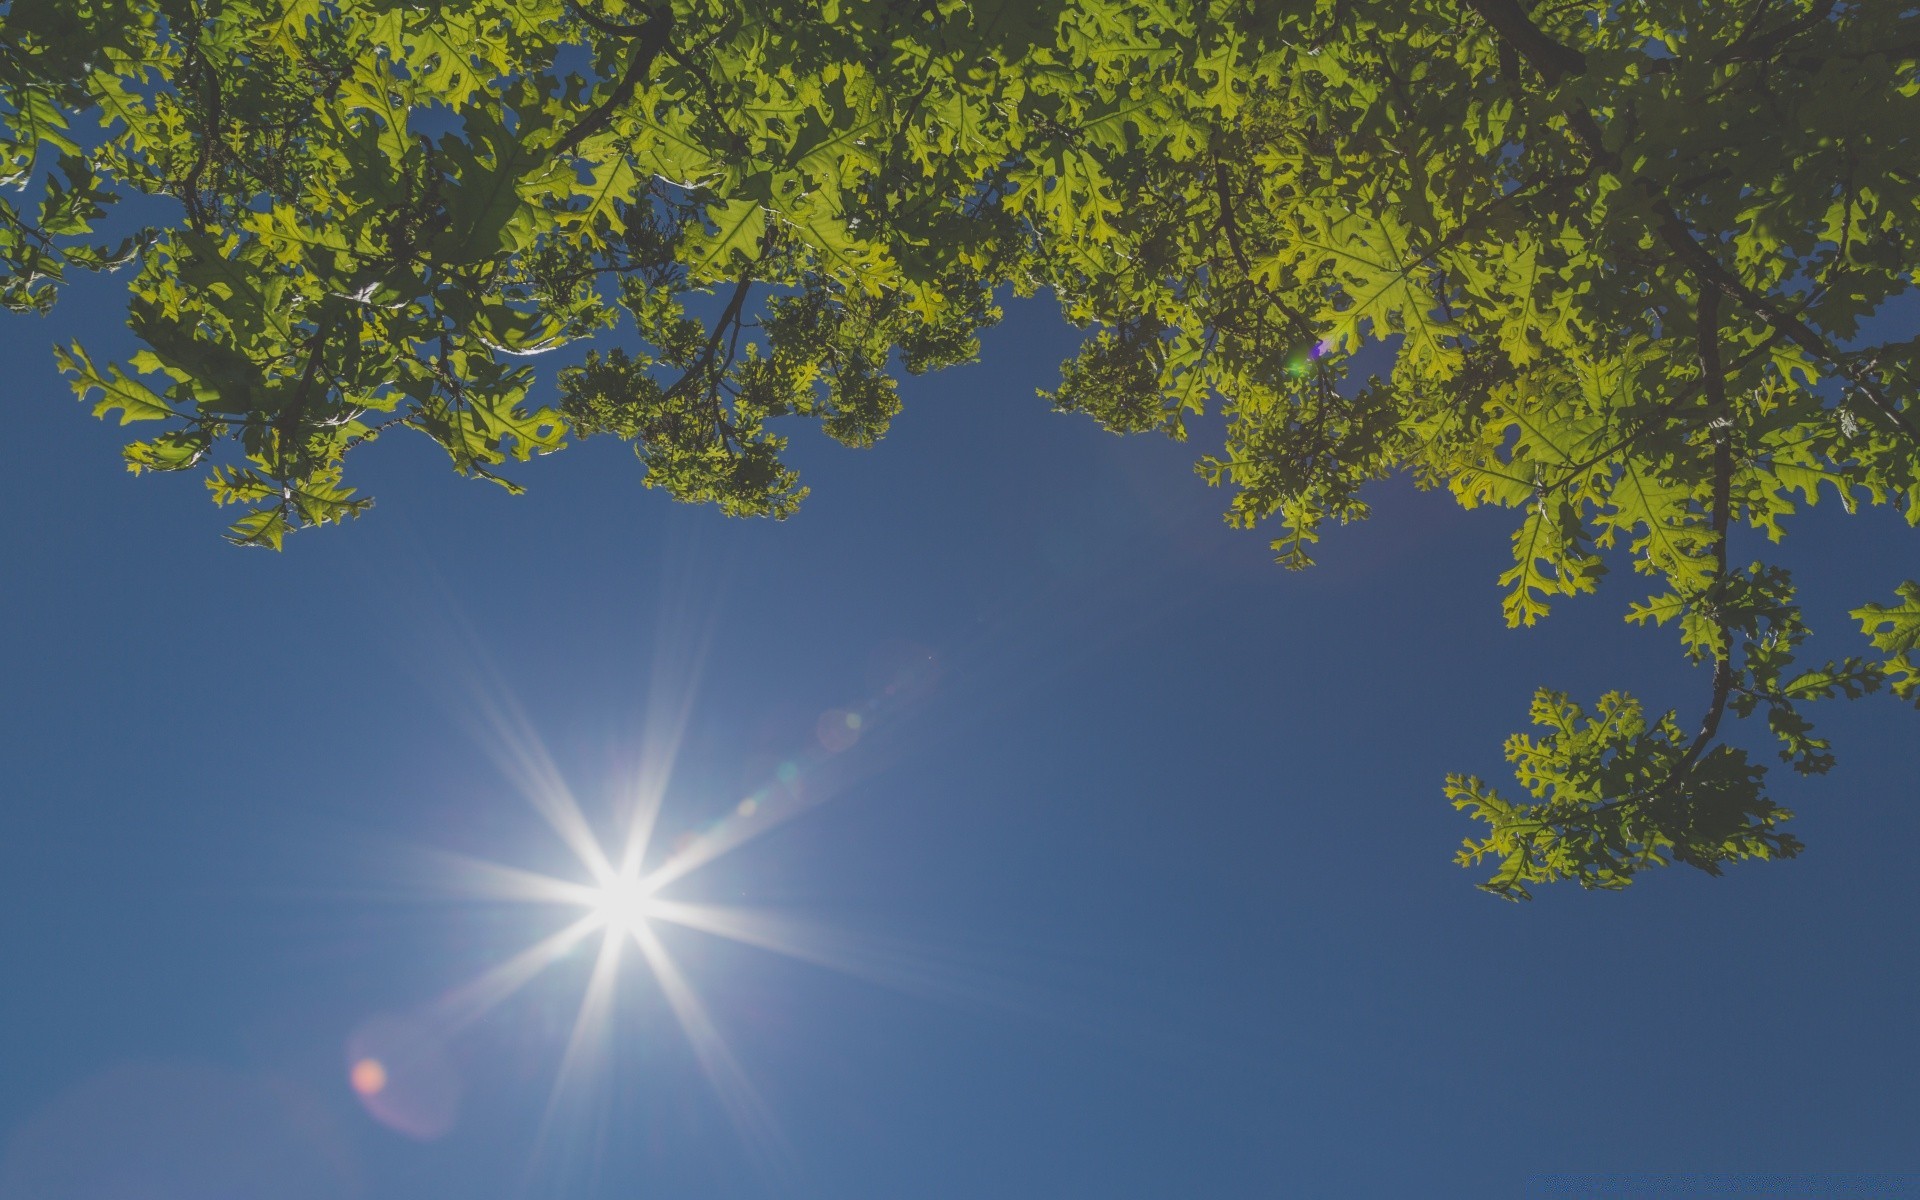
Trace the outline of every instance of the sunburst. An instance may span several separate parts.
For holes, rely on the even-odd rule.
[[[567,878],[482,859],[437,852],[444,882],[469,898],[571,908],[576,915],[559,928],[448,991],[403,1022],[411,1033],[390,1035],[384,1062],[378,1049],[350,1049],[349,1081],[376,1117],[406,1132],[441,1129],[451,1117],[420,1120],[395,1106],[395,1055],[431,1059],[445,1042],[567,958],[598,942],[552,1086],[538,1144],[558,1132],[568,1096],[583,1091],[605,1061],[625,958],[636,957],[684,1035],[699,1067],[751,1150],[776,1157],[781,1141],[776,1124],[698,993],[657,932],[662,923],[685,927],[910,992],[938,991],[937,973],[911,954],[815,926],[789,914],[670,898],[665,890],[838,791],[846,782],[841,755],[856,738],[827,736],[779,767],[765,784],[736,802],[723,817],[663,856],[653,852],[655,827],[687,722],[691,686],[655,690],[639,745],[641,767],[621,806],[622,826],[614,840],[603,841],[527,718],[496,680],[472,690],[484,726],[481,739],[504,773],[569,851],[577,869]],[[875,701],[828,712],[837,727],[863,732],[900,705],[900,690],[889,686]]]
[[[661,922],[687,926],[808,961],[821,962],[805,937],[753,910],[666,898],[661,889],[769,830],[806,806],[792,770],[740,801],[728,815],[647,870],[653,830],[667,776],[665,770],[652,770],[631,797],[627,825],[618,843],[603,843],[537,740],[516,720],[512,736],[505,741],[514,760],[511,772],[534,807],[573,854],[579,873],[569,879],[478,859],[447,857],[461,891],[479,898],[569,907],[578,913],[569,923],[445,994],[431,1006],[432,1026],[446,1034],[465,1026],[586,945],[598,943],[555,1079],[547,1110],[550,1125],[569,1094],[582,1089],[604,1057],[626,957],[637,958],[690,1045],[696,1062],[747,1143],[764,1153],[780,1143],[775,1123],[686,973],[676,963],[654,927]]]

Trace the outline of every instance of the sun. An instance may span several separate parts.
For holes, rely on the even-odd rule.
[[[843,932],[818,928],[792,914],[686,899],[673,894],[679,882],[835,794],[847,781],[844,769],[828,765],[925,684],[921,676],[903,674],[878,697],[826,712],[815,727],[816,743],[797,750],[765,779],[701,829],[687,831],[663,855],[653,836],[688,718],[692,682],[672,678],[698,670],[668,668],[656,688],[638,739],[637,769],[616,795],[613,829],[596,829],[520,707],[495,680],[474,680],[483,748],[570,853],[575,869],[554,875],[444,851],[431,851],[448,891],[487,903],[514,902],[572,910],[565,923],[420,1006],[411,1017],[435,1047],[487,1014],[552,967],[586,949],[590,958],[585,984],[551,1087],[535,1146],[557,1137],[562,1112],[604,1096],[599,1074],[614,1056],[609,1053],[624,962],[636,963],[685,1036],[701,1070],[754,1154],[778,1157],[786,1140],[695,988],[669,952],[669,927],[721,938],[906,991],[925,991],[927,975],[919,961],[897,962],[893,949],[868,947]],[[351,1054],[348,1083],[375,1118],[399,1128],[389,1099],[406,1092],[402,1058]],[[705,645],[704,639],[675,638],[675,644]]]
[[[664,858],[649,863],[652,835],[664,794],[671,754],[663,755],[634,782],[625,801],[621,835],[603,841],[529,726],[504,714],[494,728],[511,779],[574,857],[578,870],[568,878],[442,852],[435,856],[450,870],[445,882],[477,900],[527,902],[575,910],[571,921],[431,1001],[419,1011],[425,1027],[450,1033],[479,1018],[579,948],[598,943],[553,1085],[539,1139],[543,1142],[566,1099],[585,1100],[596,1094],[594,1078],[607,1061],[623,961],[636,957],[689,1042],[700,1067],[752,1151],[772,1154],[783,1144],[774,1121],[692,984],[671,956],[658,930],[669,925],[694,929],[825,965],[834,965],[831,954],[810,949],[802,934],[756,911],[670,898],[674,883],[796,815],[824,793],[800,787],[801,765],[790,763],[704,829],[677,843]],[[371,1102],[393,1090],[394,1062],[354,1059],[348,1082],[379,1120]]]
[[[651,893],[636,876],[622,874],[613,878],[594,890],[591,908],[596,917],[612,930],[637,936],[644,927],[653,907]]]

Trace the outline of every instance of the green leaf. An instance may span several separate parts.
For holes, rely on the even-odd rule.
[[[66,348],[55,347],[55,356],[62,370],[72,377],[71,385],[76,395],[85,403],[97,392],[100,397],[93,402],[92,415],[104,418],[116,410],[121,413],[119,424],[123,426],[138,421],[165,419],[177,415],[165,399],[136,380],[129,377],[116,365],[109,365],[104,372],[96,368],[84,349],[76,343]]]
[[[1920,582],[1905,581],[1896,588],[1899,600],[1893,607],[1869,603],[1851,611],[1851,615],[1859,621],[1875,646],[1891,654],[1901,654],[1920,649]]]

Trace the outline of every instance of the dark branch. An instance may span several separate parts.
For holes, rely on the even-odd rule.
[[[1744,38],[1737,40],[1727,53],[1717,59],[1723,62],[1745,62],[1760,61],[1773,57],[1791,41],[1826,21],[1836,6],[1837,0],[1817,0],[1810,9],[1780,27],[1749,39]]]
[[[1214,182],[1220,206],[1221,227],[1235,260],[1242,272],[1251,275],[1250,262],[1244,250],[1229,190],[1229,182],[1224,164],[1216,159],[1214,165]]]
[[[567,0],[566,7],[575,17],[596,30],[610,36],[626,38],[644,35],[653,18],[638,25],[616,22],[594,12],[576,0]]]
[[[1699,241],[1663,196],[1641,179],[1638,183],[1651,200],[1663,240],[1703,282],[1746,308],[1781,336],[1837,370],[1868,401],[1888,424],[1914,442],[1920,442],[1920,433],[1872,377],[1847,360],[1839,350],[1797,316],[1780,308],[1775,301],[1745,284],[1719,262]]]
[[[1581,52],[1556,41],[1536,26],[1517,0],[1459,0],[1463,5],[1480,16],[1505,44],[1510,46],[1552,86],[1565,78],[1583,74],[1587,68],[1586,58]]]
[[[1625,171],[1618,155],[1606,146],[1603,129],[1589,108],[1571,101],[1566,109],[1570,130],[1598,166],[1633,183],[1649,201],[1662,240],[1696,279],[1747,309],[1777,333],[1818,360],[1831,366],[1870,403],[1890,427],[1919,443],[1920,433],[1873,378],[1847,359],[1837,347],[1795,315],[1739,279],[1704,246],[1655,183]],[[1570,73],[1571,57],[1553,58],[1554,49],[1579,60],[1584,70],[1584,58],[1553,41],[1534,26],[1516,0],[1460,0],[1486,18],[1491,25],[1552,82]],[[1536,62],[1536,53],[1547,57]]]
[[[730,330],[741,322],[747,297],[754,281],[750,271],[739,278],[725,308],[713,326],[706,343],[698,356],[676,382],[665,391],[664,398],[671,398],[681,393],[696,381],[702,382],[711,390],[717,390],[719,380],[712,378],[720,344]]]
[[[583,142],[606,127],[619,109],[627,103],[646,80],[653,63],[668,47],[673,28],[673,15],[670,8],[655,9],[647,20],[636,26],[617,25],[589,13],[578,4],[569,2],[569,9],[591,26],[613,36],[633,39],[635,44],[625,70],[607,97],[584,116],[555,145],[552,152],[555,158],[571,153]]]
[[[1697,306],[1697,344],[1703,383],[1714,417],[1710,430],[1714,445],[1712,492],[1709,517],[1714,537],[1714,578],[1706,599],[1722,643],[1717,649],[1711,703],[1698,734],[1674,769],[1674,779],[1691,767],[1717,734],[1734,682],[1732,632],[1717,609],[1724,603],[1728,562],[1728,528],[1730,524],[1732,460],[1732,414],[1728,406],[1720,345],[1719,292],[1709,287],[1702,287]]]
[[[219,75],[214,66],[207,61],[200,45],[199,29],[196,24],[189,52],[192,67],[197,68],[205,94],[206,109],[201,134],[194,161],[182,182],[180,199],[195,230],[203,232],[207,221],[207,214],[200,195],[202,177],[211,164],[224,121]]]
[[[325,347],[332,331],[332,322],[321,323],[309,340],[306,361],[291,400],[275,418],[273,425],[278,436],[276,461],[284,477],[293,474],[289,469],[289,445],[294,443],[309,406]],[[299,467],[298,459],[294,459],[294,467]]]

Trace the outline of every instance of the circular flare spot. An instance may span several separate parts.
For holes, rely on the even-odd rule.
[[[350,1071],[350,1083],[354,1090],[363,1097],[371,1097],[383,1091],[387,1082],[387,1075],[385,1067],[377,1058],[367,1057],[360,1059],[353,1064]]]
[[[826,750],[836,753],[844,751],[852,747],[860,736],[861,718],[857,713],[840,709],[832,709],[822,714],[816,725],[816,738]]]
[[[348,1039],[346,1058],[350,1083],[362,1107],[379,1123],[408,1137],[428,1142],[452,1130],[459,1115],[461,1086],[445,1041],[445,1030],[420,1016],[380,1016],[365,1021]]]

